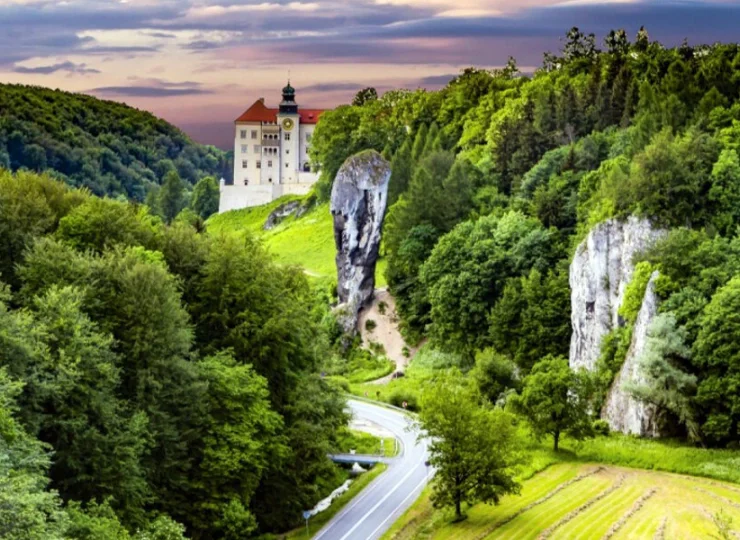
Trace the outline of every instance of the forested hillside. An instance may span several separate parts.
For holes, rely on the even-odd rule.
[[[634,318],[652,270],[659,270],[660,312],[643,367],[648,384],[632,392],[659,409],[661,422],[672,433],[711,446],[740,444],[740,409],[737,390],[740,379],[740,325],[735,317],[740,301],[740,211],[740,47],[736,44],[667,48],[652,40],[644,29],[631,41],[623,30],[609,33],[601,50],[594,37],[572,28],[559,54],[546,54],[542,67],[531,76],[521,76],[513,60],[502,70],[468,69],[441,91],[392,91],[376,99],[370,91],[358,96],[354,104],[325,113],[312,143],[312,158],[323,167],[319,196],[327,197],[336,170],[347,156],[370,147],[382,152],[393,164],[384,240],[388,284],[397,301],[405,332],[413,338],[429,337],[433,345],[458,356],[463,370],[475,366],[481,392],[493,403],[520,391],[519,408],[537,419],[537,388],[556,380],[581,387],[595,410],[624,359]],[[628,292],[620,316],[624,326],[605,339],[593,390],[568,371],[571,308],[568,270],[575,248],[593,226],[610,218],[623,219],[631,215],[649,219],[653,227],[669,231],[664,240],[642,255],[633,290]]]
[[[22,168],[39,172],[49,170],[56,177],[75,187],[86,187],[96,195],[121,196],[138,201],[144,201],[148,193],[162,183],[167,172],[176,171],[182,179],[192,185],[205,176],[228,177],[229,167],[225,153],[213,147],[206,147],[195,143],[179,129],[149,113],[115,102],[99,100],[94,97],[38,87],[0,84],[0,166],[14,171]]]
[[[0,537],[10,540],[53,539],[115,540],[136,539],[239,539],[294,527],[302,514],[347,477],[326,458],[339,428],[347,424],[343,398],[318,375],[319,365],[333,354],[329,298],[317,295],[301,270],[276,265],[253,238],[200,234],[185,215],[168,226],[140,205],[96,197],[37,173],[0,171],[0,457]]]

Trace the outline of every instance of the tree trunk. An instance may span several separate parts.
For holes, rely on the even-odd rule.
[[[556,453],[559,449],[559,445],[560,431],[558,430],[554,432],[554,450]]]
[[[456,491],[455,497],[455,501],[456,519],[459,520],[462,518],[461,507],[461,501],[460,492]]]

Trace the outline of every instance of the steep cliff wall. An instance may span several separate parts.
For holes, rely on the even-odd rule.
[[[636,400],[624,391],[624,385],[629,382],[642,382],[638,363],[638,359],[646,344],[648,329],[654,318],[658,313],[658,299],[654,289],[655,280],[658,276],[658,272],[654,272],[647,286],[644,298],[633,328],[632,339],[622,369],[613,382],[602,411],[602,415],[609,423],[612,429],[620,432],[644,436],[657,437],[659,433],[655,423],[656,411],[654,407]]]
[[[663,231],[654,229],[649,221],[630,216],[626,221],[610,220],[596,226],[577,249],[570,270],[573,332],[570,351],[570,366],[575,368],[595,369],[603,337],[613,329],[625,324],[618,312],[634,270],[633,258],[663,235]],[[639,404],[622,390],[623,379],[635,370],[635,362],[642,349],[647,327],[657,311],[657,302],[651,285],[641,309],[635,329],[629,354],[622,370],[615,379],[602,414],[614,430],[654,436],[652,411]],[[627,419],[622,417],[627,414],[631,416]]]

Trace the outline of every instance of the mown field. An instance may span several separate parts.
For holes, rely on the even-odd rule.
[[[667,473],[593,464],[562,463],[551,466],[523,483],[521,495],[504,497],[499,506],[477,505],[467,510],[468,519],[454,525],[446,514],[432,510],[428,488],[419,500],[394,526],[383,538],[387,540],[417,539],[464,540],[503,539],[517,540],[546,538],[559,539],[616,539],[651,538],[678,539],[719,538],[718,516],[733,531],[740,531],[740,486],[728,483]]]
[[[333,234],[333,224],[328,203],[316,206],[298,219],[291,216],[270,231],[264,231],[262,227],[270,213],[281,205],[300,197],[285,196],[267,205],[247,209],[231,211],[211,217],[207,223],[208,231],[213,234],[228,234],[249,232],[261,238],[269,251],[282,263],[299,265],[304,268],[309,276],[319,279],[323,278],[332,279],[336,277],[335,257],[336,253]],[[376,269],[376,286],[384,287],[386,283],[384,277],[385,261],[381,258]]]

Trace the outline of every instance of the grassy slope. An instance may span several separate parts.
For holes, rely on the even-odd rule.
[[[266,247],[281,263],[302,265],[311,277],[333,279],[336,275],[335,261],[335,250],[332,219],[328,204],[319,205],[298,219],[291,217],[287,219],[271,231],[264,231],[262,227],[269,214],[279,206],[298,197],[286,196],[267,205],[246,209],[233,211],[214,216],[208,220],[208,231],[217,234],[224,233],[228,234],[248,231],[262,238]],[[376,286],[382,287],[386,285],[384,276],[385,260],[381,259],[376,269]]]
[[[718,531],[711,518],[722,509],[732,520],[734,530],[740,527],[740,488],[735,485],[653,471],[643,471],[610,466],[568,486],[551,498],[517,514],[520,510],[537,501],[557,487],[581,474],[594,471],[597,466],[593,464],[560,463],[552,466],[524,482],[520,496],[505,496],[499,506],[477,505],[468,510],[468,520],[455,524],[451,523],[449,515],[432,509],[429,497],[430,491],[426,490],[417,502],[383,538],[397,540],[414,538],[453,539],[535,539],[547,528],[560,523],[550,538],[557,539],[601,539],[617,521],[626,517],[623,527],[618,530],[613,538],[652,538],[665,518],[666,522],[665,538],[706,538]],[[615,485],[619,487],[578,514],[566,523],[560,522],[566,515],[584,505]],[[658,491],[634,512],[635,502],[654,488]]]

